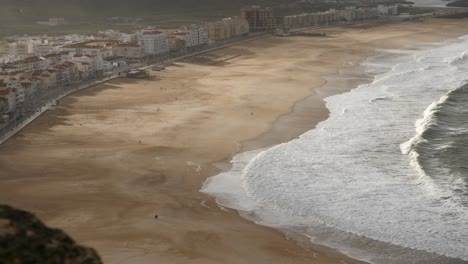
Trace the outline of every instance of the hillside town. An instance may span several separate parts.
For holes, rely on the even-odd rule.
[[[8,53],[0,56],[0,135],[4,134],[39,111],[44,105],[66,93],[93,84],[95,81],[124,76],[120,74],[146,65],[157,65],[181,56],[185,56],[261,35],[297,28],[318,27],[362,21],[397,15],[397,6],[388,6],[380,5],[373,7],[348,7],[341,10],[332,9],[325,12],[287,16],[282,19],[275,18],[273,9],[268,7],[253,6],[242,9],[239,17],[229,17],[217,21],[174,28],[156,27],[149,27],[130,33],[125,33],[114,30],[101,31],[91,35],[74,34],[58,36],[25,36],[9,37]],[[63,18],[51,18],[50,24],[63,23]]]

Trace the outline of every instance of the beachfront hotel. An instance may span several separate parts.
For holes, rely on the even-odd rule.
[[[246,36],[250,31],[249,22],[245,19],[234,17],[235,18],[228,17],[230,18],[225,18],[219,21],[208,23],[204,26],[207,30],[208,34],[208,38],[213,41],[221,41],[240,36]]]
[[[167,36],[166,34],[160,31],[150,31],[143,33],[142,39],[144,52],[148,54],[152,54],[154,55],[169,52],[169,47],[168,47],[166,38]]]
[[[253,6],[241,9],[241,18],[246,19],[248,22],[251,32],[272,32],[275,28],[275,18],[273,9],[269,7]]]

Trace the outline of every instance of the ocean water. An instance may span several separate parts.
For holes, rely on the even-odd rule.
[[[309,241],[333,247],[353,257],[374,263],[468,263],[468,36],[440,43],[420,45],[398,50],[381,50],[379,54],[366,60],[361,67],[366,73],[375,77],[372,83],[360,86],[344,94],[328,97],[326,101],[331,117],[295,140],[266,149],[242,153],[233,158],[233,169],[208,179],[201,191],[214,195],[221,205],[236,209],[245,217],[259,224],[280,228],[302,243]]]

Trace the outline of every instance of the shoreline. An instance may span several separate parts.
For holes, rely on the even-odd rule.
[[[290,112],[280,116],[273,122],[271,129],[260,135],[254,138],[246,140],[240,143],[241,146],[237,154],[248,151],[272,147],[278,144],[285,143],[300,137],[304,133],[315,128],[317,124],[329,118],[329,111],[326,107],[324,99],[331,96],[349,92],[358,86],[372,82],[372,78],[364,73],[361,74],[353,84],[343,87],[336,90],[327,91],[327,86],[330,86],[330,79],[334,79],[338,77],[342,77],[341,72],[346,71],[350,71],[361,67],[360,64],[370,57],[376,54],[369,54],[363,59],[357,65],[338,69],[335,73],[327,74],[320,77],[324,82],[317,87],[310,88],[311,94],[295,103],[291,108]],[[293,127],[294,132],[285,133],[284,131],[289,123],[293,122],[297,122],[301,115],[313,116],[315,121],[301,127]],[[325,109],[327,113],[318,113],[317,108]],[[319,106],[313,105],[318,103]],[[277,141],[280,137],[280,142]]]
[[[287,116],[314,90],[319,101],[319,88],[310,88],[325,81],[314,76],[333,74],[333,67],[341,68],[335,60],[359,61],[361,52],[369,52],[377,48],[378,44],[363,44],[357,37],[374,38],[386,44],[428,40],[455,35],[458,31],[429,36],[441,28],[463,22],[441,21],[423,23],[403,23],[398,25],[370,26],[362,25],[344,29],[329,29],[336,36],[332,39],[296,38],[287,39],[269,38],[213,52],[223,58],[241,53],[241,58],[228,61],[226,66],[207,66],[191,64],[176,64],[152,81],[112,81],[94,89],[87,89],[64,100],[67,107],[59,107],[43,116],[0,148],[0,165],[5,169],[0,173],[2,200],[32,211],[53,226],[63,228],[78,241],[95,247],[108,263],[150,263],[156,259],[164,263],[242,263],[247,259],[260,263],[269,263],[273,260],[294,263],[337,263],[341,261],[356,263],[331,249],[325,250],[319,246],[314,251],[306,251],[289,240],[279,231],[259,226],[240,218],[237,212],[218,209],[212,198],[198,192],[203,181],[220,169],[212,165],[238,151],[238,144],[254,146],[248,138],[258,138],[259,133],[267,138],[282,116]],[[319,104],[313,106],[315,117],[305,116],[310,120],[329,115]],[[283,131],[262,143],[297,136]],[[311,128],[302,120],[295,122],[298,130]],[[327,48],[335,37],[348,42]],[[308,57],[303,61],[303,54],[290,53],[306,48]],[[408,40],[406,36],[419,33],[418,40]],[[279,68],[263,69],[280,61]],[[389,38],[379,39],[389,32],[393,34]],[[154,223],[154,211],[161,217]],[[342,53],[352,55],[346,58],[339,58]],[[26,166],[15,166],[20,161]],[[269,56],[281,56],[273,59]]]
[[[213,166],[218,168],[218,172],[208,177],[202,187],[202,189],[209,179],[215,177],[221,173],[225,173],[232,169],[232,161],[235,156],[247,152],[261,150],[265,150],[280,144],[285,143],[298,138],[304,133],[315,128],[319,123],[328,119],[330,113],[325,104],[325,99],[332,96],[349,92],[361,85],[371,83],[374,77],[369,75],[362,71],[362,63],[370,57],[377,55],[379,52],[375,50],[366,55],[360,60],[351,66],[340,68],[334,72],[320,76],[322,82],[319,86],[310,88],[310,94],[296,102],[291,107],[291,111],[282,115],[278,116],[269,129],[256,137],[240,142],[238,151],[223,160],[211,162]],[[352,257],[332,247],[319,243],[308,241],[308,237],[298,232],[292,232],[291,230],[266,226],[256,223],[255,219],[244,216],[245,212],[229,207],[218,201],[216,196],[208,194],[221,208],[225,207],[237,211],[240,217],[259,226],[270,228],[279,232],[289,241],[298,245],[305,250],[314,254],[321,254],[330,255],[341,258],[340,263],[347,263],[364,264],[369,262]],[[307,125],[293,128],[294,132],[285,133],[285,129],[291,129],[287,125],[293,123],[302,123]],[[356,70],[352,84],[345,84],[344,81],[350,81],[349,77],[344,77],[343,72],[349,73]],[[342,86],[338,89],[330,89],[333,81]],[[313,116],[313,122],[307,123],[310,116]],[[325,112],[318,110],[325,109]]]
[[[200,190],[202,190],[211,178],[215,178],[219,174],[227,173],[232,169],[235,156],[248,152],[255,151],[262,151],[298,138],[305,132],[315,129],[319,123],[328,119],[330,113],[328,108],[325,105],[325,99],[337,95],[350,92],[362,85],[372,83],[376,76],[369,75],[362,71],[363,63],[369,58],[378,55],[379,51],[375,50],[364,56],[356,65],[340,68],[336,72],[320,76],[323,82],[320,86],[310,88],[311,94],[295,103],[291,108],[290,112],[280,116],[272,123],[272,127],[268,130],[254,138],[245,140],[239,144],[240,146],[238,151],[230,157],[218,162],[213,162],[213,165],[221,168],[219,172],[208,178]],[[260,226],[265,226],[277,230],[283,234],[285,238],[297,244],[306,250],[312,252],[319,247],[322,252],[327,252],[352,258],[355,262],[370,263],[365,260],[352,257],[334,248],[319,242],[311,242],[309,237],[297,231],[293,231],[286,228],[271,227],[267,225],[257,224],[255,218],[250,217],[243,211],[229,206],[217,201],[218,197],[214,194],[207,193],[220,205],[238,211],[239,215],[243,218]],[[314,118],[315,121],[310,123],[308,127],[294,128],[295,132],[285,135],[284,128],[293,120],[297,123],[301,115],[313,115],[317,113],[317,109],[303,109],[319,101],[327,113]],[[344,79],[350,78],[344,76],[343,71],[348,73],[352,71],[360,72],[353,76],[356,79],[352,85],[345,85],[342,80],[340,89],[330,91],[332,78],[335,82],[341,82],[337,79]],[[441,261],[451,262],[451,258],[440,255],[437,255]],[[392,48],[399,49],[409,48],[413,45],[408,45]],[[303,31],[320,31],[321,29],[316,29],[300,30]],[[417,43],[415,44],[437,43],[438,41],[430,42]],[[389,246],[397,248],[400,246],[388,244]],[[403,248],[412,252],[415,249]],[[378,243],[387,244],[386,242],[375,241]],[[303,124],[308,120],[301,120]],[[452,259],[457,261],[464,262],[458,259]],[[441,39],[440,41],[444,41],[449,39]]]

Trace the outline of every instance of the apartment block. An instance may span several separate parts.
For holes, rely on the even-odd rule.
[[[16,108],[16,92],[12,90],[14,89],[8,88],[5,86],[7,85],[0,82],[0,100],[1,112],[2,116],[5,114],[13,112]]]
[[[143,49],[146,54],[154,54],[152,55],[159,54],[169,52],[169,50],[167,42],[167,35],[164,33],[160,31],[147,31],[149,32],[144,32],[142,38],[143,45]]]
[[[186,41],[185,38],[181,38],[175,35],[169,35],[167,38],[168,46],[170,51],[182,51],[186,49],[187,47]]]
[[[388,12],[389,9],[386,9],[374,7],[346,7],[341,10],[331,9],[325,12],[320,12],[286,16],[284,18],[283,24],[285,28],[297,28],[313,26],[313,27],[333,25],[345,23],[349,23],[355,21],[363,21],[373,19],[377,19],[379,16],[379,12]]]
[[[205,25],[206,31],[207,29],[207,34],[208,38],[214,41],[222,41],[234,37],[247,35],[250,31],[249,25],[247,20],[239,18],[225,18],[220,21],[212,22]]]
[[[112,56],[112,47],[121,43],[117,40],[91,40],[87,41],[63,46],[62,49],[63,51],[72,52],[76,54],[80,54],[96,56],[105,57]]]
[[[251,32],[272,32],[275,28],[275,21],[274,12],[272,8],[266,7],[255,6],[251,6],[241,10],[241,18],[246,19],[248,23]]]
[[[123,44],[119,44],[112,47],[112,52],[113,56],[119,56],[123,57],[127,59],[131,59],[138,60],[144,57],[144,53],[143,46],[140,45],[136,43],[121,43]]]
[[[185,38],[186,44],[188,48],[205,44],[208,42],[208,33],[206,29],[201,27],[191,26],[193,27],[185,28],[181,29],[174,33],[174,35],[184,36],[185,34]]]

